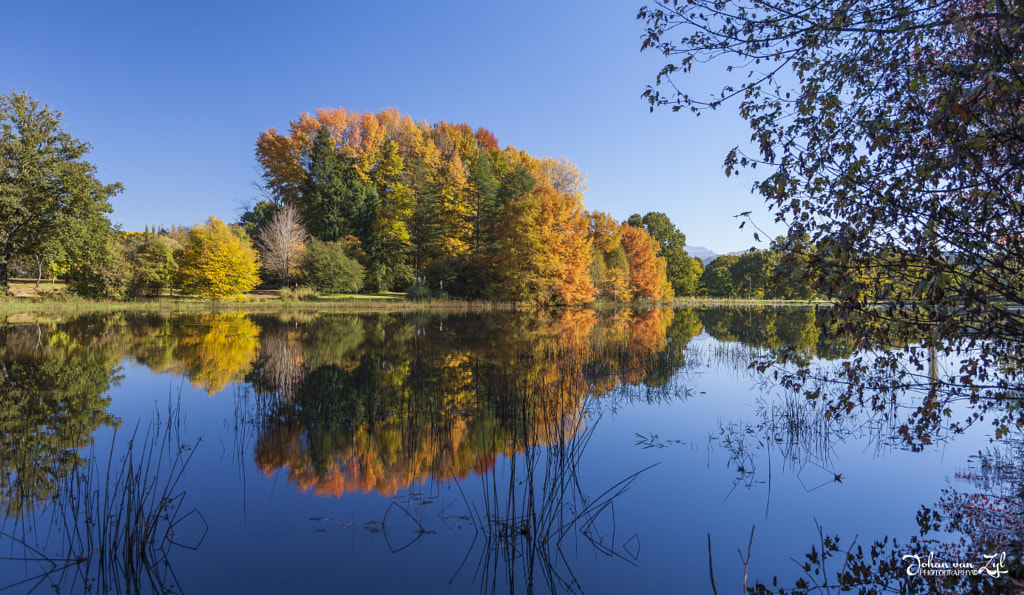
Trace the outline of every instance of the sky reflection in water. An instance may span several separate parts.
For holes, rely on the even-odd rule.
[[[61,489],[91,465],[105,467],[113,439],[116,462],[133,430],[174,419],[181,443],[200,441],[181,481],[182,511],[199,510],[210,529],[184,524],[174,527],[177,541],[200,544],[197,550],[167,546],[168,584],[187,592],[297,592],[339,589],[359,592],[555,590],[561,592],[709,592],[708,534],[719,591],[736,592],[742,584],[743,561],[754,526],[748,581],[791,583],[804,574],[795,563],[818,541],[817,527],[865,545],[889,535],[902,541],[918,533],[917,511],[940,500],[944,488],[972,489],[957,473],[972,465],[971,455],[988,446],[985,426],[912,454],[890,439],[890,427],[859,412],[845,420],[828,420],[799,398],[782,394],[746,367],[758,350],[795,345],[818,366],[847,355],[850,345],[818,335],[812,310],[718,309],[504,314],[466,316],[290,314],[279,316],[230,313],[183,316],[92,315],[58,322],[16,322],[4,328],[4,479],[0,489],[7,512],[3,557],[97,557],[42,535],[60,504]],[[41,561],[2,560],[0,587],[34,578],[14,589],[104,587],[94,571],[51,572]]]

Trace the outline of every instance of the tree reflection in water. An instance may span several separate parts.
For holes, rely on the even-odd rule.
[[[1021,563],[1024,546],[1024,440],[1019,436],[971,457],[966,468],[954,473],[959,485],[943,489],[937,502],[920,508],[915,518],[919,532],[904,541],[886,535],[868,544],[860,541],[858,536],[829,535],[827,527],[818,526],[819,540],[807,553],[793,558],[803,575],[790,586],[781,588],[777,577],[770,586],[758,583],[746,590],[753,594],[835,593],[852,591],[862,593],[1020,593],[1024,587],[1024,567]],[[756,484],[771,484],[772,465],[765,469],[759,463],[772,460],[774,452],[798,476],[808,468],[816,467],[819,481],[801,482],[808,492],[843,480],[832,455],[838,445],[855,438],[881,449],[911,449],[899,436],[899,429],[888,415],[873,410],[857,410],[855,415],[833,416],[829,408],[790,391],[780,400],[760,401],[758,424],[725,423],[709,440],[709,448],[721,448],[729,455],[726,464],[736,472],[733,489],[741,486],[749,490]],[[953,431],[935,439],[953,439]],[[770,507],[770,489],[764,506]],[[646,446],[659,446],[648,441],[640,442]]]
[[[432,478],[444,481],[490,470],[500,455],[511,455],[527,444],[549,445],[559,438],[554,421],[579,410],[587,395],[603,395],[626,383],[642,383],[649,375],[662,374],[661,385],[667,393],[670,378],[683,361],[670,362],[665,354],[666,334],[673,320],[672,310],[622,311],[612,313],[602,320],[591,310],[567,310],[551,315],[541,313],[511,314],[481,318],[444,317],[411,319],[396,316],[320,317],[315,325],[286,327],[273,319],[258,318],[263,339],[260,355],[249,377],[256,396],[268,404],[256,443],[257,466],[268,474],[286,468],[289,480],[300,489],[335,497],[351,491],[390,494]],[[685,348],[686,337],[679,337],[679,353]]]
[[[281,473],[299,490],[332,498],[359,491],[395,497],[381,527],[394,550],[408,545],[386,526],[412,521],[411,487],[428,482],[446,483],[466,492],[466,515],[480,532],[463,568],[487,591],[535,581],[557,590],[582,590],[562,546],[585,544],[598,553],[629,561],[640,539],[614,523],[614,500],[635,475],[597,487],[587,482],[582,460],[599,414],[626,400],[657,402],[687,395],[685,370],[718,369],[745,376],[753,356],[787,348],[793,365],[841,364],[851,345],[816,330],[813,311],[750,308],[741,310],[636,310],[504,313],[485,316],[402,314],[345,315],[295,312],[278,315],[205,314],[201,315],[92,315],[61,322],[9,324],[3,328],[0,373],[4,506],[8,514],[24,514],[55,495],[62,481],[83,468],[82,452],[98,428],[118,426],[105,393],[119,381],[119,364],[125,357],[154,371],[179,375],[213,395],[232,385],[240,396],[236,401],[236,452],[241,469],[253,458],[263,474]],[[903,554],[929,551],[955,559],[960,553],[938,549],[935,540],[988,545],[1019,559],[1020,480],[1005,470],[1020,468],[1018,451],[980,457],[960,478],[982,484],[971,490],[950,491],[920,516],[922,535],[898,549],[889,538],[879,547],[847,550],[849,543],[823,537],[808,563],[825,565],[832,576],[852,570],[894,580],[884,587],[863,577],[848,577],[881,592],[896,585]],[[711,447],[725,449],[739,490],[761,480],[759,442],[795,469],[811,465],[839,482],[842,474],[830,454],[844,440],[869,436],[881,448],[893,448],[891,418],[865,411],[839,417],[802,399],[763,400],[760,421],[752,425],[724,424]],[[997,508],[986,509],[998,481],[1007,486]],[[691,342],[702,331],[718,341]],[[421,525],[415,539],[431,530]],[[954,584],[952,592],[971,592]]]
[[[118,364],[117,335],[82,331],[95,325],[95,319],[85,318],[77,326],[58,329],[41,323],[0,326],[0,500],[5,515],[18,516],[33,509],[36,503],[50,498],[61,483],[85,464],[81,451],[93,444],[93,433],[100,427],[119,427],[120,420],[107,412],[111,400],[104,393],[120,380]]]

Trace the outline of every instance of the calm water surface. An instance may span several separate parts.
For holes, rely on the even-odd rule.
[[[212,314],[183,316],[93,315],[56,321],[10,320],[2,329],[0,496],[6,514],[0,539],[0,586],[12,592],[171,591],[188,593],[377,592],[572,592],[599,593],[710,592],[709,543],[719,592],[740,592],[746,565],[747,583],[791,585],[805,573],[795,562],[820,543],[820,532],[863,545],[888,537],[904,542],[920,532],[918,511],[956,493],[973,491],[979,451],[991,454],[990,427],[982,425],[916,453],[902,447],[888,424],[862,412],[835,421],[747,369],[757,352],[795,344],[812,365],[831,366],[849,353],[849,344],[820,337],[807,310],[716,309],[473,315]],[[118,548],[141,541],[133,557]]]

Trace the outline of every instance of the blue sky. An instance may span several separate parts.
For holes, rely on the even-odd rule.
[[[750,132],[731,108],[698,117],[662,110],[651,114],[640,96],[663,62],[661,56],[639,53],[643,27],[635,18],[639,1],[496,1],[286,2],[146,1],[123,2],[44,1],[6,5],[0,41],[0,92],[23,91],[63,112],[67,131],[94,146],[88,158],[98,168],[102,182],[122,181],[126,192],[114,198],[112,220],[130,230],[147,225],[193,224],[212,215],[234,222],[242,205],[258,198],[254,145],[258,133],[272,126],[282,130],[302,113],[337,106],[361,112],[393,107],[419,121],[464,122],[493,130],[502,146],[510,143],[536,156],[567,156],[589,175],[586,206],[624,219],[634,212],[663,211],[687,235],[688,243],[727,253],[756,245],[749,228],[738,230],[737,212],[753,211],[756,223],[773,234],[779,233],[761,199],[750,193],[753,176],[725,178],[721,163],[729,148],[746,143]]]

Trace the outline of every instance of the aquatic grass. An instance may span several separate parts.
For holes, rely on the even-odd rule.
[[[674,308],[703,308],[707,307],[716,308],[759,307],[805,307],[817,305],[831,305],[832,301],[822,300],[799,300],[765,299],[729,298],[720,298],[689,296],[675,297],[670,304]]]
[[[481,552],[474,577],[484,589],[511,586],[520,571],[529,585],[541,577],[552,592],[580,592],[584,589],[573,572],[563,549],[570,537],[590,544],[596,553],[635,564],[615,546],[631,541],[639,548],[639,538],[635,535],[619,543],[615,524],[614,503],[639,476],[655,465],[638,470],[594,496],[586,491],[581,480],[581,462],[600,420],[592,398],[594,387],[577,373],[582,363],[577,352],[568,352],[557,360],[562,371],[541,381],[529,376],[544,373],[534,370],[506,377],[503,381],[505,396],[498,405],[506,439],[504,462],[494,466],[480,475],[480,508],[465,502],[473,523],[482,539]],[[610,536],[606,530],[610,522]]]
[[[167,557],[174,546],[197,550],[209,527],[198,509],[184,510],[185,491],[179,485],[200,441],[185,443],[181,438],[180,406],[169,406],[166,420],[157,415],[143,433],[137,425],[120,454],[116,456],[117,430],[114,434],[105,462],[92,451],[84,468],[68,477],[45,509],[30,519],[15,519],[11,528],[4,526],[0,539],[10,541],[12,555],[1,559],[24,563],[28,577],[10,585],[0,585],[0,590],[32,584],[31,591],[46,583],[55,591],[82,592],[95,589],[104,592],[131,593],[181,591]]]

